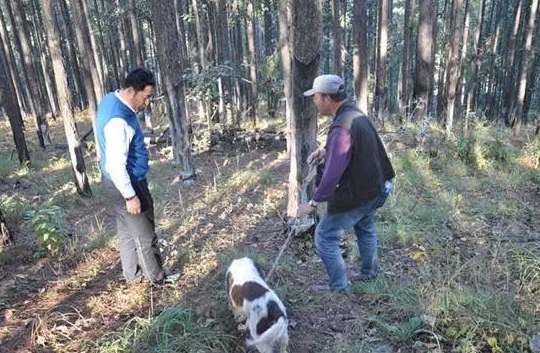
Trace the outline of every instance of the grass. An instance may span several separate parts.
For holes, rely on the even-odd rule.
[[[536,198],[540,185],[540,138],[527,136],[516,142],[507,131],[479,124],[465,137],[443,139],[439,129],[432,129],[421,147],[409,147],[407,131],[392,139],[402,139],[404,147],[392,151],[397,176],[393,193],[378,214],[381,274],[374,282],[353,285],[350,302],[327,295],[315,295],[305,290],[306,284],[326,278],[309,239],[295,239],[280,261],[271,283],[286,305],[293,323],[290,331],[292,351],[351,352],[434,352],[527,352],[538,338],[540,325],[540,246],[537,236],[540,232],[540,204]],[[71,236],[64,246],[61,260],[76,267],[64,290],[76,294],[88,292],[84,306],[93,313],[126,314],[104,329],[96,329],[96,337],[84,340],[83,352],[238,352],[242,349],[229,313],[225,308],[223,275],[228,262],[237,255],[250,254],[268,271],[284,236],[272,234],[279,228],[258,228],[265,217],[274,225],[282,223],[279,216],[286,206],[287,161],[277,153],[240,153],[236,156],[212,156],[204,159],[207,163],[197,165],[199,178],[196,186],[170,185],[173,173],[165,157],[153,163],[150,185],[155,200],[159,231],[166,235],[167,262],[181,263],[192,281],[159,293],[146,289],[137,292],[118,287],[116,280],[109,278],[101,292],[95,293],[88,289],[114,266],[113,224],[104,210],[106,200],[99,185],[99,174],[89,156],[88,163],[95,199],[82,200],[75,196],[69,164],[65,156],[37,159],[32,168],[18,168],[5,152],[0,154],[0,171],[3,177],[22,180],[30,185],[26,191],[1,193],[0,204],[9,221],[32,233],[23,214],[43,205],[59,205],[64,210]],[[48,311],[36,315],[33,328],[57,351],[70,351],[64,347],[67,338],[77,342],[80,332],[58,330],[58,326],[90,319],[83,314]],[[45,300],[62,300],[66,294],[51,287],[42,294]],[[19,259],[1,252],[0,262],[4,267]],[[359,254],[353,249],[346,260],[349,267],[356,266]],[[336,313],[355,313],[341,322],[331,321]],[[254,234],[260,240],[246,242]],[[388,146],[397,146],[397,140],[392,140]]]
[[[104,336],[96,342],[87,342],[82,352],[97,352],[101,353],[124,352],[209,352],[227,352],[232,338],[222,333],[223,329],[215,322],[197,322],[196,318],[192,311],[185,307],[166,307],[158,316],[149,318],[136,317],[131,319],[118,331]]]

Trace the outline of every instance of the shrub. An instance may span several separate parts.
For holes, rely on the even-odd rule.
[[[43,205],[36,210],[31,210],[26,213],[27,218],[30,219],[36,243],[38,248],[36,253],[36,257],[42,257],[48,254],[55,256],[59,253],[65,238],[64,227],[65,223],[63,211],[57,205]]]

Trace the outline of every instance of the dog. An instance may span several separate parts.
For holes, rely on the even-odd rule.
[[[252,259],[246,257],[233,260],[227,271],[227,289],[229,305],[232,310],[236,322],[246,321],[246,329],[250,332],[246,342],[247,347],[255,346],[260,353],[286,353],[288,342],[288,321],[285,306],[274,292],[266,283],[261,276],[261,272],[257,265]]]

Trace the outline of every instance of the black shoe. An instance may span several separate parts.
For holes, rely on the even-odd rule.
[[[374,280],[377,276],[377,274],[367,274],[357,273],[353,273],[350,278],[353,283],[356,282],[368,282]]]

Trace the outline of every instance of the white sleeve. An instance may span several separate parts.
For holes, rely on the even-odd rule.
[[[104,132],[105,144],[104,148],[105,154],[105,169],[112,181],[124,198],[135,196],[135,192],[132,186],[129,175],[126,168],[130,142],[136,132],[126,122],[123,118],[111,118],[104,128]]]

